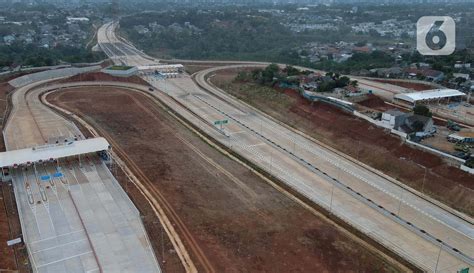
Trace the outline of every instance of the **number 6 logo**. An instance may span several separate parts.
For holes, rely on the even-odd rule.
[[[424,16],[419,19],[417,23],[417,50],[423,55],[449,55],[453,53],[455,49],[455,22],[450,16]]]

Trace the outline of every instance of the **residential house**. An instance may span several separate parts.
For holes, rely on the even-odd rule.
[[[4,43],[8,45],[10,45],[16,40],[15,36],[11,35],[6,35],[8,36],[4,36],[3,39]]]
[[[445,76],[443,72],[441,71],[431,69],[427,68],[419,68],[411,67],[404,70],[405,75],[409,78],[416,78],[420,76],[424,77],[426,80],[435,82],[439,82],[443,80]]]
[[[368,53],[372,52],[372,48],[368,46],[363,46],[359,47],[354,47],[352,50],[353,53]]]
[[[420,132],[428,134],[433,133],[436,131],[432,117],[428,117],[411,113],[407,114],[406,113],[406,117],[403,123],[398,129],[400,131],[404,132],[408,134],[412,133],[416,133]]]
[[[420,132],[426,134],[431,134],[435,132],[436,128],[432,118],[412,113],[406,113],[402,112],[397,109],[392,109],[382,113],[381,121],[388,127],[408,134]]]
[[[390,68],[379,68],[371,69],[370,72],[373,76],[374,75],[378,77],[391,78],[396,78],[400,77],[403,73],[403,70],[399,67],[392,67]]]
[[[389,127],[393,129],[398,128],[404,123],[405,117],[406,114],[396,109],[392,109],[382,113],[381,121]]]
[[[464,69],[462,68],[469,69],[471,68],[471,63],[463,63],[459,62],[455,64],[454,63],[454,68],[459,69]]]

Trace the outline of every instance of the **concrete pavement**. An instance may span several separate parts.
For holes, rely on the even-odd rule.
[[[161,272],[145,231],[138,211],[103,162],[96,156],[90,155],[79,163],[76,158],[61,159],[57,162],[46,162],[23,168],[14,169],[12,173],[14,189],[22,227],[23,236],[34,272]],[[8,150],[39,146],[57,137],[84,137],[75,125],[61,117],[42,104],[37,97],[45,90],[36,86],[44,82],[39,82],[16,89],[12,96],[13,108],[4,132],[5,142]],[[62,177],[53,177],[53,173],[61,173]]]
[[[207,91],[201,89],[186,75],[181,78],[160,80],[151,77],[145,78],[164,93],[157,92],[153,93],[169,106],[213,137],[263,168],[315,202],[326,207],[338,216],[410,261],[428,271],[451,272],[466,266],[472,266],[472,259],[474,252],[472,220],[468,217],[466,221],[441,208],[436,206],[358,165],[277,123],[211,86],[207,86],[203,76],[211,70],[197,74],[196,79]],[[213,121],[227,118],[230,122],[224,133],[210,126]],[[133,62],[139,62],[140,56],[133,56]],[[463,253],[460,256],[453,248]],[[129,59],[123,58],[124,63]]]

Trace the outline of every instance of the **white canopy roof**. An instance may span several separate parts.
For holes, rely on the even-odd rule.
[[[182,69],[185,67],[181,64],[167,64],[165,65],[161,64],[159,65],[154,65],[138,66],[138,70],[142,71],[143,70],[157,70],[162,71],[160,70],[168,71]]]
[[[104,138],[100,137],[96,138],[76,141],[70,141],[57,144],[53,144],[23,149],[4,152],[0,153],[0,167],[10,167],[28,163],[37,162],[41,160],[46,161],[46,160],[55,159],[82,154],[91,153],[99,151],[108,150],[109,148],[109,142]]]
[[[454,89],[433,89],[435,90],[430,90],[418,92],[408,93],[399,94],[395,95],[395,98],[413,103],[424,100],[430,100],[444,98],[460,96],[465,96],[465,93],[459,91]]]

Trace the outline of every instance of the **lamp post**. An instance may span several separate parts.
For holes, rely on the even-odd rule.
[[[421,191],[423,194],[424,190],[424,186],[426,179],[427,171],[427,167],[424,167],[423,165],[423,167],[425,170],[422,183],[422,187]]]
[[[333,184],[331,192],[330,205],[329,211],[332,215],[332,210],[333,198],[335,185]]]
[[[434,271],[434,273],[438,273],[437,272],[438,267],[441,254],[442,249],[442,245],[440,242],[440,248],[438,254],[436,263]]]
[[[398,216],[400,216],[401,204],[402,204],[403,194],[404,194],[403,191],[400,195],[398,208],[397,213]]]

